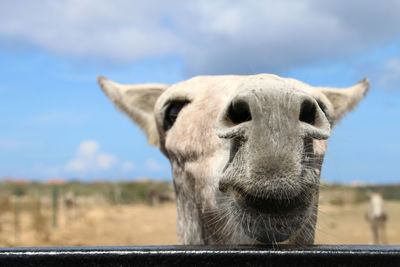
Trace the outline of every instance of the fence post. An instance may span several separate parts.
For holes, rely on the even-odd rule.
[[[20,233],[20,228],[21,230],[20,223],[20,198],[23,194],[23,189],[18,186],[14,189],[14,233],[14,240],[15,244],[18,244],[19,243]]]
[[[19,243],[19,239],[20,223],[20,214],[19,195],[15,193],[14,196],[14,243],[17,244]]]
[[[52,189],[52,209],[53,213],[52,216],[52,224],[53,228],[57,228],[58,226],[58,203],[59,189],[57,185],[54,185]]]

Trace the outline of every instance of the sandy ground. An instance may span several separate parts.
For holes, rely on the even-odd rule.
[[[371,244],[372,239],[372,235],[370,230],[370,226],[365,219],[365,213],[369,204],[365,203],[364,204],[339,206],[325,205],[320,205],[319,212],[316,235],[316,243],[323,244]],[[388,244],[400,244],[400,202],[396,202],[386,201],[385,205],[388,216],[386,227],[387,238]]]
[[[45,213],[44,218],[35,220],[32,212],[21,212],[19,231],[15,234],[14,216],[12,212],[3,215],[0,220],[0,245],[4,247],[9,246],[87,246],[110,245],[161,245],[178,243],[175,230],[176,214],[174,203],[168,203],[155,207],[150,207],[146,205],[116,206],[107,205],[76,208],[68,211],[61,209],[56,229],[52,227],[50,212]],[[367,204],[336,206],[328,205],[321,205],[320,210],[316,236],[316,243],[323,244],[370,244],[371,237],[368,223],[364,220],[364,214],[367,208]],[[386,205],[389,215],[387,227],[388,244],[400,244],[400,202],[387,202]]]

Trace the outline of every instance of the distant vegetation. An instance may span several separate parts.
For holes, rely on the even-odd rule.
[[[171,183],[166,181],[150,181],[112,183],[104,182],[91,183],[75,182],[70,182],[62,184],[25,183],[18,183],[6,182],[0,183],[0,198],[11,196],[28,197],[51,197],[56,189],[56,194],[61,196],[67,194],[77,198],[83,198],[87,199],[92,197],[113,204],[149,203],[152,201],[152,197],[155,195],[173,196],[173,187]]]
[[[118,183],[104,182],[87,183],[81,182],[71,182],[60,184],[26,183],[22,184],[19,183],[5,182],[0,183],[0,199],[10,196],[41,197],[39,198],[47,197],[51,198],[56,187],[57,193],[60,196],[67,194],[71,195],[76,198],[82,198],[86,199],[93,198],[112,204],[150,203],[155,195],[160,196],[160,195],[173,197],[173,186],[171,182],[165,181],[160,181],[147,180],[135,182],[122,182]],[[368,200],[368,192],[381,192],[386,200],[400,200],[400,185],[387,185],[355,186],[351,186],[336,184],[329,184],[323,183],[320,190],[321,200],[332,204],[355,203],[363,202]]]
[[[365,202],[369,200],[369,193],[376,192],[382,194],[385,200],[391,200],[400,201],[400,184],[394,185],[374,185],[356,186],[352,186],[336,184],[322,184],[320,192],[321,202],[327,202],[331,204],[338,205],[342,205],[346,203],[358,203]]]

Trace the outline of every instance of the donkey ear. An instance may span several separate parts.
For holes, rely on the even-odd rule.
[[[332,105],[333,109],[332,121],[335,123],[339,121],[346,113],[354,109],[357,105],[365,96],[369,90],[370,86],[368,79],[364,78],[363,80],[354,85],[350,87],[345,89],[327,88],[319,88],[324,95],[328,98]]]
[[[149,144],[152,145],[158,146],[159,140],[154,114],[154,106],[158,98],[168,86],[164,84],[150,84],[128,85],[122,85],[107,79],[101,76],[98,76],[98,82],[102,90],[115,105],[120,110],[127,114],[145,133]]]

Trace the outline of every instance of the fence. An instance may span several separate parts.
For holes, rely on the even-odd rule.
[[[310,246],[299,248],[288,246],[274,247],[264,246],[148,246],[132,246],[128,247],[59,247],[9,248],[0,249],[0,266],[115,266],[208,266],[320,266],[324,267],[331,266],[400,266],[400,246]]]

